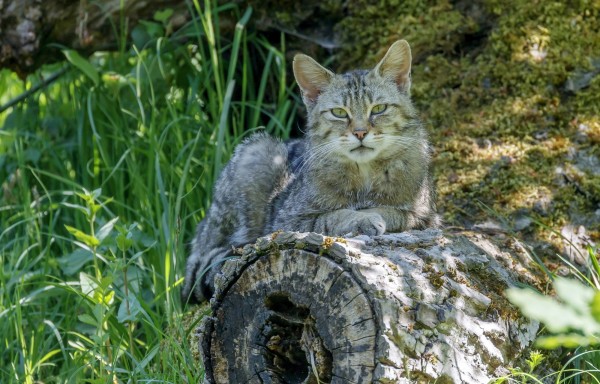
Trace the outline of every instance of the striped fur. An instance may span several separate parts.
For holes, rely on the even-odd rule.
[[[313,231],[331,235],[362,234],[375,235],[395,231],[438,226],[440,222],[435,207],[434,190],[430,176],[430,147],[426,132],[410,100],[410,49],[404,40],[394,44],[379,64],[372,71],[359,70],[337,75],[321,66],[308,56],[298,55],[294,62],[294,73],[308,111],[308,129],[304,138],[284,143],[263,133],[255,134],[240,144],[215,185],[213,202],[204,220],[199,224],[187,265],[182,298],[200,302],[212,296],[214,277],[223,261],[231,255],[231,247],[239,247],[276,230]],[[347,113],[347,117],[339,117],[334,113]]]

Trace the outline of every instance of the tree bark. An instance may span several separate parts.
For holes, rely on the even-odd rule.
[[[543,280],[529,269],[529,261],[520,243],[513,241],[500,247],[488,238],[476,233],[444,234],[437,229],[384,235],[371,238],[364,236],[348,239],[333,238],[313,233],[281,232],[259,239],[256,244],[245,246],[241,257],[226,262],[216,280],[216,293],[211,302],[212,316],[204,318],[199,330],[200,350],[205,366],[205,383],[426,383],[487,383],[491,378],[507,373],[507,368],[518,362],[534,340],[539,325],[535,322],[521,317],[503,296],[504,289],[520,283],[538,284]]]

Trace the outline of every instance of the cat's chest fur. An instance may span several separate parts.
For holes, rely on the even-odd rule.
[[[311,171],[312,175],[319,174],[312,178],[319,198],[326,205],[337,208],[347,207],[357,209],[368,208],[383,205],[397,205],[407,203],[414,195],[414,184],[408,183],[401,177],[406,174],[404,162],[399,159],[382,161],[363,164],[353,163],[331,164]]]
[[[372,167],[368,164],[356,164],[357,168],[356,187],[360,190],[364,190],[367,192],[371,190],[374,181],[380,181],[381,177],[378,177],[378,175],[374,175]]]

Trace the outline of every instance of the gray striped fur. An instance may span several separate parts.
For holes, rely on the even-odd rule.
[[[372,235],[441,225],[434,203],[434,190],[430,175],[430,147],[426,132],[410,100],[410,49],[404,40],[392,45],[384,58],[372,71],[359,70],[337,75],[322,67],[306,55],[297,55],[294,61],[294,73],[308,111],[308,127],[305,137],[285,143],[264,133],[255,134],[240,144],[215,185],[213,202],[204,220],[199,224],[187,265],[182,298],[200,302],[211,297],[214,277],[224,259],[231,255],[231,249],[254,241],[259,237],[277,230],[320,232],[329,235],[363,234]],[[333,108],[343,108],[348,114],[347,118],[335,117]],[[380,104],[386,105],[385,112],[378,114],[372,113],[372,107]]]

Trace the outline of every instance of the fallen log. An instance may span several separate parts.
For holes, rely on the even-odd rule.
[[[227,261],[216,279],[216,291],[211,303],[212,315],[204,318],[199,329],[200,351],[205,365],[205,383],[474,383],[487,383],[490,379],[508,373],[507,368],[521,361],[536,335],[538,323],[522,317],[503,295],[505,288],[522,283],[537,284],[543,279],[533,273],[526,255],[518,242],[502,245],[502,249],[487,237],[476,233],[445,234],[438,230],[426,230],[347,239],[333,238],[313,233],[284,232],[261,238],[254,244],[244,247],[241,257]]]

